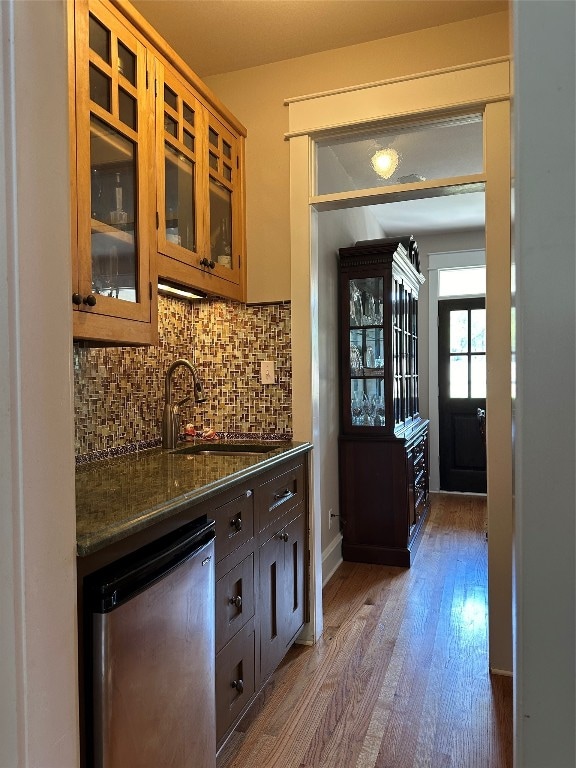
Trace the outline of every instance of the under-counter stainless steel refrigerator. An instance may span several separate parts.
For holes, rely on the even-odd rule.
[[[90,609],[93,629],[92,702],[93,714],[92,747],[94,768],[215,768],[215,719],[214,680],[215,638],[214,611],[215,602],[214,525],[204,519],[160,540],[157,546],[148,546],[91,576]]]

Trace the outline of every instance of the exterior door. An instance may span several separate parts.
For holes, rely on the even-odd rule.
[[[439,302],[439,394],[440,490],[482,493],[486,493],[486,453],[485,442],[478,414],[478,409],[486,410],[486,321],[485,298],[444,299]]]

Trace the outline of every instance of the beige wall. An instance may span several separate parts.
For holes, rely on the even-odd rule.
[[[288,111],[283,103],[286,98],[409,75],[509,55],[508,14],[494,14],[488,16],[422,31],[208,78],[207,83],[248,129],[247,158],[248,299],[252,302],[285,300],[290,298],[289,147],[283,136],[288,131]]]

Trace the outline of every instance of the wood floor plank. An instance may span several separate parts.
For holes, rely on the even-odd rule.
[[[488,673],[486,504],[484,498],[441,494],[433,496],[431,514],[412,568],[406,569],[344,562],[325,587],[323,595],[325,634],[315,646],[294,646],[271,679],[258,703],[218,755],[218,768],[512,768],[512,679],[492,676]]]

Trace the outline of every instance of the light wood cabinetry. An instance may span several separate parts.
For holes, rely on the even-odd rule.
[[[157,277],[210,294],[245,301],[245,259],[243,149],[245,130],[127,1],[79,0],[69,4],[70,42],[70,90],[72,223],[74,338],[106,343],[149,344],[157,340]]]
[[[158,60],[156,66],[156,164],[158,171],[158,272],[160,277],[234,299],[244,299],[244,258],[242,206],[241,138],[201,104],[185,81]]]
[[[76,338],[133,343],[152,343],[156,338],[156,281],[152,253],[153,247],[154,185],[149,173],[152,160],[151,130],[150,53],[114,10],[95,0],[77,0],[73,7],[75,18],[75,89],[74,93],[75,159],[75,218],[77,238],[73,271],[74,334]]]

